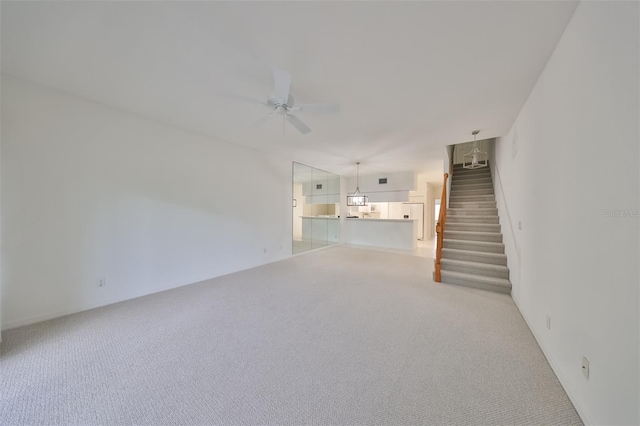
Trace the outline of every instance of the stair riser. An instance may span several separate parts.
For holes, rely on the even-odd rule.
[[[496,215],[497,217],[498,212],[497,208],[485,208],[465,209],[449,208],[447,211],[447,217],[452,216],[491,216]]]
[[[463,240],[445,240],[443,244],[443,248],[448,248],[460,250],[483,252],[489,253],[493,253],[504,254],[504,244],[482,244],[482,242],[477,242],[475,243]]]
[[[482,232],[490,232],[499,233],[501,232],[501,228],[499,224],[490,224],[468,223],[456,223],[446,222],[446,231],[459,231]]]
[[[486,290],[496,292],[507,294],[510,294],[511,290],[503,286],[497,285],[492,285],[484,283],[480,283],[470,280],[468,280],[451,277],[441,276],[441,282],[445,283]]]
[[[449,240],[455,240],[474,241],[487,242],[502,243],[503,236],[499,233],[493,234],[479,234],[481,235],[465,232],[460,232],[445,230],[444,239]]]
[[[463,170],[455,169],[453,171],[453,177],[473,177],[478,178],[491,177],[491,170],[487,169],[488,170],[476,171],[474,172],[462,169]]]
[[[484,252],[453,252],[443,248],[442,253],[442,259],[449,259],[465,261],[482,263],[489,264],[507,266],[507,261],[506,256],[499,256],[501,257],[493,256]]]
[[[490,171],[482,172],[475,172],[471,173],[463,172],[458,170],[454,170],[452,175],[451,177],[452,179],[461,178],[467,178],[471,179],[475,178],[479,179],[482,178],[488,178],[492,177]]]
[[[493,177],[489,174],[481,175],[462,175],[454,174],[452,178],[452,182],[463,181],[472,181],[487,180],[491,180],[492,178]]]
[[[452,189],[451,192],[451,197],[461,196],[465,196],[488,195],[494,195],[494,191],[493,188],[488,188],[486,189],[475,189],[471,190],[463,189],[457,190],[459,189]]]
[[[458,202],[477,201],[495,201],[495,196],[493,195],[477,195],[457,196],[451,195],[450,198],[450,203]]]
[[[459,223],[471,223],[494,224],[499,224],[499,216],[462,216],[448,215],[446,219],[446,224],[447,228],[450,224]]]
[[[493,182],[481,183],[467,183],[453,182],[453,185],[451,185],[451,191],[469,191],[477,189],[493,189]]]
[[[451,264],[446,262],[442,262],[441,265],[442,270],[465,273],[496,278],[508,279],[509,275],[508,270],[497,271],[483,268],[479,265],[478,267],[466,265]]]
[[[450,202],[449,208],[457,209],[460,208],[464,209],[471,208],[496,208],[496,201],[476,201],[474,202]]]
[[[492,181],[492,177],[490,174],[480,175],[456,175],[455,173],[451,179],[452,183],[468,183],[473,182],[484,183],[484,181]]]
[[[462,184],[455,182],[457,183],[453,183],[452,190],[466,190],[487,189],[493,189],[493,184],[491,183],[466,183]]]
[[[454,171],[459,171],[469,173],[478,173],[489,172],[492,170],[488,167],[485,167],[473,169],[464,168],[462,164],[452,166]]]

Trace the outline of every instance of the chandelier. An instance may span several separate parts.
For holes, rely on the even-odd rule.
[[[463,159],[463,167],[467,169],[475,169],[485,167],[488,165],[487,160],[488,156],[486,152],[481,152],[477,145],[476,137],[480,130],[476,130],[472,132],[474,139],[472,149],[468,153],[464,154]]]
[[[360,193],[359,186],[359,166],[360,162],[357,162],[357,183],[355,192],[351,195],[347,195],[347,206],[367,206],[368,202],[368,197],[365,195]]]

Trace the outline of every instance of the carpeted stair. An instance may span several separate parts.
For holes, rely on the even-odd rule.
[[[441,282],[483,289],[503,293],[510,293],[511,287],[499,220],[495,199],[491,174],[489,167],[472,170],[465,169],[460,165],[454,165],[449,204],[447,214],[441,262]]]

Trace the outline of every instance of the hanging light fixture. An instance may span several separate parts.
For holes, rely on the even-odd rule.
[[[477,145],[476,137],[480,130],[476,130],[472,132],[474,138],[472,150],[463,156],[463,167],[467,169],[473,169],[485,167],[488,165],[487,160],[488,157],[486,152],[481,152]]]
[[[360,193],[359,186],[359,166],[360,162],[357,162],[357,182],[356,191],[351,195],[347,195],[347,206],[366,206],[368,203],[368,197]]]

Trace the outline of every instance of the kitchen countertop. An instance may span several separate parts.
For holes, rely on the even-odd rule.
[[[391,219],[371,218],[346,218],[350,220],[351,220],[370,221],[376,221],[395,222],[412,222],[418,220],[416,219]]]
[[[339,217],[331,216],[300,216],[301,218],[314,219],[339,219]]]

